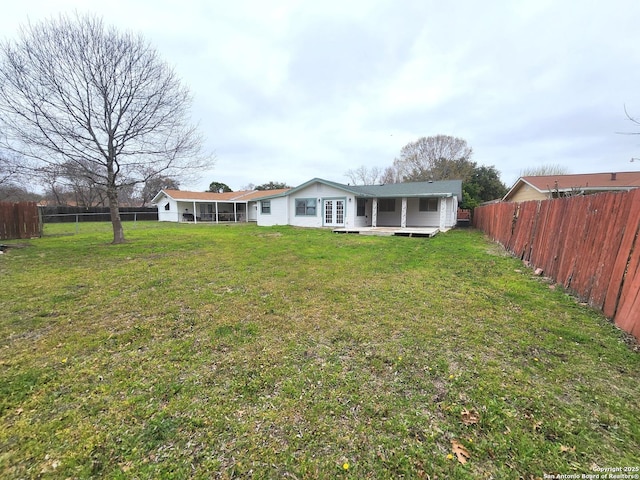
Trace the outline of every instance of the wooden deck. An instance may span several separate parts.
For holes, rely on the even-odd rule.
[[[433,237],[442,230],[436,227],[407,227],[403,228],[397,227],[359,227],[357,228],[339,228],[333,229],[333,233],[347,233],[364,235],[387,236],[397,236],[420,237]]]

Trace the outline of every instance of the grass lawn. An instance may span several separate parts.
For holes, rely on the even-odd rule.
[[[537,277],[474,230],[455,230],[430,239],[339,235],[323,230],[282,227],[183,225],[142,222],[125,224],[128,244],[112,246],[109,223],[81,224],[76,235],[61,234],[73,227],[47,224],[44,237],[0,256],[0,478],[400,478],[456,479],[479,478],[542,478],[546,474],[594,473],[597,467],[640,467],[640,356],[609,320]]]

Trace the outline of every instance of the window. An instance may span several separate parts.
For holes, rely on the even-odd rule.
[[[365,212],[366,200],[363,198],[357,198],[357,211],[356,215],[359,217],[365,216]]]
[[[270,200],[262,200],[261,203],[261,213],[264,214],[270,214],[271,212],[271,204]]]
[[[344,222],[344,201],[338,200],[336,202],[336,223],[339,224],[343,224]]]
[[[164,207],[164,209],[165,211],[169,211],[170,209],[170,203],[166,203]]]
[[[395,212],[395,199],[393,198],[383,198],[378,200],[378,211],[381,212]]]
[[[438,198],[419,198],[419,211],[424,212],[438,212]]]
[[[325,223],[328,224],[332,224],[333,222],[333,201],[329,200],[327,200],[324,207],[325,213]]]
[[[316,198],[308,198],[306,199],[295,199],[295,212],[296,216],[316,216]]]

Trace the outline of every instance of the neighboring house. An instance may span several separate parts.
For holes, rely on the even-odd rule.
[[[257,220],[257,203],[260,198],[284,193],[287,189],[264,191],[250,190],[234,192],[215,193],[209,192],[194,192],[177,190],[163,189],[150,202],[158,207],[158,221],[185,222],[244,222]]]
[[[619,172],[617,173],[603,173],[533,176],[520,177],[503,198],[507,202],[519,202],[533,200],[541,200],[566,196],[590,194],[606,191],[625,191],[640,187],[640,172]]]
[[[258,200],[257,224],[262,226],[281,225],[290,225],[308,227],[358,228],[363,227],[435,227],[441,230],[456,226],[458,205],[462,198],[462,180],[355,186],[342,184],[318,178],[315,178],[297,187],[262,198]]]

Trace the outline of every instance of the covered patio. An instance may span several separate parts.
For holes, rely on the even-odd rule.
[[[163,189],[153,198],[152,203],[158,207],[158,220],[183,223],[240,223],[256,221],[257,217],[257,202],[260,198],[284,191],[285,190],[260,191],[250,190],[234,192],[198,192]]]
[[[177,202],[179,210],[182,214],[179,220],[181,222],[192,222],[196,223],[201,222],[213,223],[228,222],[247,222],[247,206],[246,202],[223,202],[213,201],[211,202]]]

